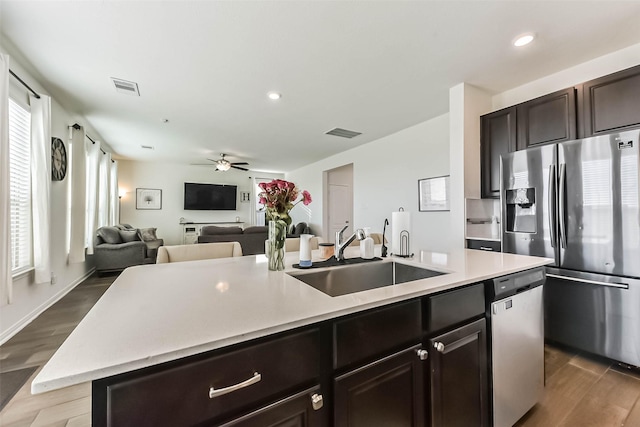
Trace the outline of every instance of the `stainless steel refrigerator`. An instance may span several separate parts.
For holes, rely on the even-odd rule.
[[[503,156],[501,165],[502,243],[505,252],[548,257],[555,260],[553,267],[548,267],[544,295],[545,323],[545,338],[563,344],[636,366],[640,366],[640,221],[639,198],[639,129],[523,150]]]

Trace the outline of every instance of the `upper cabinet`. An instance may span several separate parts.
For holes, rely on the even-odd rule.
[[[481,198],[499,198],[500,178],[500,156],[505,153],[537,146],[620,131],[640,127],[640,66],[635,67],[537,98],[526,102],[481,116]]]
[[[484,198],[498,198],[500,187],[500,155],[515,151],[516,147],[516,107],[511,107],[506,109],[501,110],[485,115],[481,117],[481,196]]]
[[[584,137],[614,132],[640,126],[640,65],[632,68],[587,82],[582,87],[582,99],[584,130]]]
[[[517,151],[534,146],[567,141],[576,138],[576,98],[574,87],[563,90],[517,105]]]

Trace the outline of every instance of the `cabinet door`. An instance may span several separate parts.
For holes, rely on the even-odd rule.
[[[315,387],[297,394],[222,425],[221,427],[262,427],[266,426],[273,427],[317,427],[326,426],[327,422],[325,418],[326,409],[322,400],[322,396],[320,392],[320,386]]]
[[[424,363],[419,354],[420,346],[416,346],[345,374],[336,378],[334,387],[335,395],[334,415],[336,426],[363,427],[379,426],[408,427],[424,426],[425,412],[424,392],[423,387]]]
[[[583,85],[584,129],[586,137],[614,132],[631,128],[640,127],[640,66],[638,66],[588,82]]]
[[[432,427],[449,427],[488,426],[489,413],[486,327],[484,318],[430,340],[430,368],[431,423]]]
[[[481,196],[484,198],[499,198],[500,182],[500,155],[515,151],[516,147],[516,106],[505,109],[488,114],[481,117]]]
[[[575,89],[571,87],[524,103],[517,106],[517,127],[518,131],[517,142],[517,149],[521,150],[534,146],[567,141],[576,138],[576,102]]]

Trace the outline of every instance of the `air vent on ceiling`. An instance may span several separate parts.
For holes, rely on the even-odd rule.
[[[145,149],[154,150],[154,147],[153,146],[145,145],[141,145],[141,148]]]
[[[112,77],[111,79],[114,85],[117,92],[123,93],[135,96],[140,96],[140,95],[137,83],[124,80]]]
[[[347,138],[353,138],[357,136],[362,134],[363,133],[348,130],[340,128],[335,128],[331,130],[324,133],[330,135],[332,135]]]

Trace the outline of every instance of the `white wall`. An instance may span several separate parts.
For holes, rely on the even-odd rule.
[[[240,196],[241,191],[252,192],[251,198],[255,197],[252,191],[252,177],[265,178],[283,178],[282,174],[255,172],[247,172],[231,169],[226,172],[216,172],[214,167],[120,160],[119,165],[119,175],[118,184],[120,191],[127,190],[126,194],[121,200],[121,223],[127,223],[139,228],[156,227],[158,237],[163,238],[166,246],[182,244],[182,227],[179,222],[181,217],[190,222],[220,222],[235,221],[237,216],[247,226],[251,225],[253,202],[242,203]],[[237,211],[184,211],[184,182],[238,185],[238,196]],[[136,188],[162,189],[162,210],[136,210]]]
[[[51,182],[51,218],[50,247],[52,273],[57,279],[55,284],[44,283],[34,284],[32,272],[17,278],[13,282],[13,302],[9,304],[1,303],[0,310],[0,343],[3,343],[25,326],[47,308],[63,296],[92,272],[93,264],[90,257],[83,263],[68,264],[66,246],[68,231],[67,217],[68,209],[68,187],[71,179],[67,176],[63,181]],[[82,116],[75,114],[52,98],[51,135],[62,139],[68,147],[68,126],[77,123],[86,127],[87,133],[95,139],[101,138],[92,128],[88,127]],[[20,64],[18,55],[7,47],[0,45],[0,51],[11,54],[10,68],[38,93],[48,94],[47,90]],[[10,76],[10,95],[27,99],[26,89]]]
[[[391,219],[391,213],[402,206],[406,211],[411,212],[412,226],[411,247],[414,252],[420,249],[441,248],[449,241],[450,212],[418,212],[418,179],[449,174],[449,116],[446,114],[388,136],[330,157],[286,174],[288,180],[292,181],[302,190],[306,189],[312,194],[313,202],[308,206],[297,205],[292,211],[293,222],[305,221],[311,224],[313,234],[323,235],[322,216],[323,172],[353,162],[354,182],[354,228],[371,227],[371,232],[382,232],[384,219]],[[387,238],[391,235],[387,228]]]

